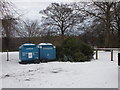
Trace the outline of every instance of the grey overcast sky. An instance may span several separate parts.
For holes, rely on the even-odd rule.
[[[40,16],[39,11],[45,9],[50,3],[55,2],[59,3],[64,2],[68,2],[68,3],[72,2],[76,2],[81,1],[79,2],[84,2],[97,1],[95,0],[7,0],[13,2],[18,11],[16,11],[21,13],[19,14],[23,14],[22,18],[28,19],[26,18],[33,20],[38,19],[36,20],[40,19],[39,20],[41,19],[41,14]],[[100,1],[104,1],[102,0],[97,0]],[[111,0],[113,1],[115,0]]]
[[[18,12],[21,14],[23,14],[22,18],[26,19],[37,20],[35,19],[39,20],[38,19],[40,20],[41,18],[41,14],[40,16],[39,11],[45,9],[50,3],[55,2],[59,3],[64,2],[74,2],[78,0],[7,0],[10,1],[14,4],[17,9],[17,13]]]

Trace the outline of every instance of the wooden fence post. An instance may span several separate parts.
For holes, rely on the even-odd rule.
[[[9,57],[8,50],[7,51],[7,61],[9,61]]]
[[[120,51],[118,51],[118,64],[120,67]]]
[[[111,61],[113,61],[113,50],[111,50]]]
[[[98,49],[96,49],[96,59],[98,59]]]

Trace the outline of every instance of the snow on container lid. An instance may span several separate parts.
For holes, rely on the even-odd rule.
[[[50,43],[41,43],[38,45],[53,45]]]
[[[36,45],[31,43],[25,43],[27,44],[22,44],[25,45]]]
[[[23,47],[35,46],[37,45],[30,43],[25,43],[27,44],[23,44],[18,48],[21,49]]]
[[[23,44],[22,46],[37,46],[35,44],[29,43],[25,43],[27,44]]]

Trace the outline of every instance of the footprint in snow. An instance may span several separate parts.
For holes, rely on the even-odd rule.
[[[31,72],[35,70],[30,70],[27,72]]]
[[[30,79],[25,79],[25,81],[30,81]]]
[[[9,77],[11,76],[8,74],[5,75],[0,78],[4,78]]]
[[[56,70],[58,69],[54,69],[50,72],[54,73],[58,73],[62,71],[61,69]]]

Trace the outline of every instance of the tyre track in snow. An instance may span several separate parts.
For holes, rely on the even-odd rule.
[[[26,71],[21,71],[23,72],[16,74],[18,73],[8,73],[1,76],[3,77],[0,77],[0,78],[4,79],[5,78],[11,77],[15,77],[28,76],[36,75],[34,74],[36,73],[43,69],[43,67],[39,67],[41,68],[31,69],[30,69]],[[41,74],[42,74],[42,73],[41,72]]]

